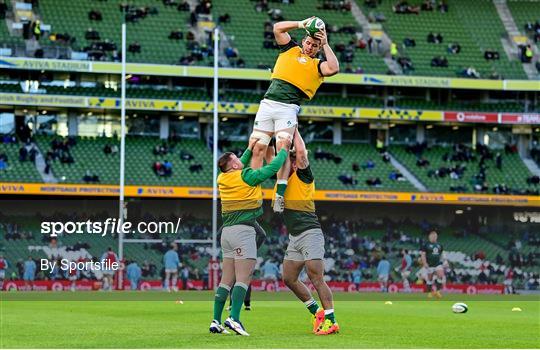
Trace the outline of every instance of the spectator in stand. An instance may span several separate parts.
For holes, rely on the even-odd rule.
[[[224,14],[218,17],[218,24],[226,23],[230,23],[231,19],[230,15],[227,13]]]
[[[418,15],[420,12],[420,7],[418,6],[410,6],[407,1],[402,0],[392,7],[393,12],[397,14],[414,14]]]
[[[91,10],[90,12],[89,10],[88,16],[89,20],[98,21],[102,21],[102,14],[100,11],[96,10]]]
[[[166,160],[165,160],[163,164],[164,171],[164,175],[167,176],[171,176],[173,171],[172,168],[172,163],[170,161]]]
[[[520,51],[520,58],[523,64],[524,63],[531,63],[534,55],[532,48],[530,44],[526,45],[522,45],[519,47]]]
[[[168,38],[172,40],[182,40],[184,35],[182,31],[178,29],[176,30],[172,30],[169,35]]]
[[[450,54],[459,54],[461,51],[461,46],[457,43],[450,43],[448,46],[447,52]]]
[[[441,0],[439,3],[438,8],[441,13],[445,13],[448,12],[448,7],[447,0]]]
[[[379,177],[375,177],[377,178],[369,178],[366,180],[366,184],[369,186],[379,187],[382,186],[382,182]]]
[[[368,159],[362,166],[362,168],[363,170],[374,169],[376,165],[371,159]]]
[[[38,42],[40,38],[42,33],[41,32],[41,24],[40,20],[36,20],[36,21],[32,23],[31,27],[32,33],[34,37]]]
[[[155,174],[159,176],[164,176],[165,174],[165,170],[161,162],[154,162],[152,168]]]
[[[260,13],[261,12],[266,12],[269,10],[268,1],[269,0],[258,0],[255,6],[255,10]]]
[[[434,67],[444,67],[444,68],[448,67],[448,60],[443,56],[436,56],[438,57],[434,57],[431,61],[431,66]]]
[[[421,6],[421,10],[424,11],[433,11],[434,9],[433,2],[430,0],[424,0],[424,1]]]
[[[199,163],[191,165],[190,165],[189,169],[191,173],[200,173],[203,169],[203,165]]]
[[[416,47],[416,43],[415,39],[406,37],[403,41],[403,45],[406,47]]]
[[[430,163],[427,159],[423,158],[418,158],[416,164],[419,167],[424,167],[430,165]]]
[[[484,51],[484,58],[487,60],[499,60],[500,56],[498,52],[490,49]]]
[[[85,33],[85,39],[88,40],[100,40],[100,36],[99,32],[93,29],[94,28],[89,28]]]
[[[471,66],[461,71],[461,75],[467,78],[473,78],[478,79],[480,78],[480,74],[477,72],[475,68]]]
[[[177,9],[179,11],[185,12],[189,12],[190,10],[190,6],[188,2],[188,1],[185,0],[178,4]]]
[[[128,50],[129,52],[134,54],[137,53],[141,53],[141,46],[137,41],[132,43],[131,43],[128,48]]]
[[[428,43],[432,43],[439,44],[443,42],[443,36],[439,33],[435,34],[432,32],[430,32],[427,37],[427,41]]]
[[[342,174],[338,176],[338,180],[340,180],[341,181],[343,185],[349,185],[353,186],[357,185],[358,181],[359,180],[354,179],[351,175],[347,174]]]
[[[391,171],[389,175],[389,179],[393,181],[405,181],[405,179],[401,173],[397,171]]]
[[[400,65],[402,68],[404,72],[409,72],[415,70],[412,62],[410,58],[406,57],[399,57],[397,61]]]
[[[90,172],[90,170],[86,170],[85,174],[82,179],[85,183],[99,183],[100,181],[99,176]]]
[[[395,61],[399,53],[398,50],[397,44],[395,42],[391,42],[390,49],[391,58]]]

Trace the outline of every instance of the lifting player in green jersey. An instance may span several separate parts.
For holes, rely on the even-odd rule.
[[[430,298],[434,295],[438,298],[442,297],[441,292],[446,282],[444,268],[447,264],[444,254],[443,248],[441,244],[437,242],[438,236],[437,232],[435,230],[431,230],[428,236],[428,242],[425,242],[420,249],[422,266],[423,266],[428,295]],[[433,288],[433,281],[435,281],[435,288]]]

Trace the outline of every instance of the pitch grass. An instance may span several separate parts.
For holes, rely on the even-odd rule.
[[[208,328],[212,314],[211,292],[182,293],[177,295],[159,293],[154,295],[156,301],[140,300],[144,293],[30,293],[0,294],[1,304],[0,348],[276,348],[538,348],[540,344],[540,300],[533,298],[494,296],[485,297],[449,296],[440,301],[426,300],[424,295],[417,296],[418,302],[399,295],[377,295],[361,294],[344,293],[336,296],[336,317],[342,328],[341,334],[323,337],[310,334],[310,316],[301,302],[289,300],[278,300],[277,294],[285,295],[290,293],[253,293],[253,311],[242,311],[242,321],[252,336],[245,337],[208,334]],[[452,314],[451,305],[458,299],[469,304],[469,312],[465,314]],[[120,299],[112,301],[103,301],[113,295]],[[523,312],[511,312],[512,307],[520,307]],[[175,302],[183,294],[183,304]],[[393,300],[392,305],[385,304],[384,300]],[[57,301],[50,300],[49,296],[55,296]],[[352,300],[355,294],[358,300]]]

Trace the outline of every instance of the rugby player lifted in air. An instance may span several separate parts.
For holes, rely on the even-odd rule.
[[[251,168],[257,169],[262,166],[268,145],[275,133],[277,152],[281,150],[287,142],[291,142],[297,123],[297,118],[302,100],[307,99],[312,99],[325,77],[337,74],[339,70],[339,62],[327,41],[327,37],[324,25],[320,19],[313,17],[302,21],[284,21],[274,24],[273,30],[276,41],[280,49],[280,53],[275,64],[271,78],[271,83],[260,105],[255,119],[253,132],[249,139],[259,139],[253,150],[253,157],[251,161]],[[273,208],[275,212],[284,212],[284,195],[290,170],[290,161],[287,157],[286,162],[277,174],[277,190]],[[288,32],[295,29],[304,29],[308,26],[313,29],[313,21],[320,21],[319,30],[312,31],[313,36],[307,34],[302,40],[300,45],[293,40]],[[326,60],[322,61],[316,57],[322,48]]]

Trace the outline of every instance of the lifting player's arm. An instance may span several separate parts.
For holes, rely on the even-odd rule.
[[[308,154],[304,141],[298,131],[298,129],[295,129],[294,140],[294,147],[296,155],[296,164],[299,170],[300,169],[306,169],[309,165]]]
[[[326,31],[324,28],[315,34],[315,38],[321,41],[321,45],[323,49],[326,60],[320,64],[320,71],[323,76],[333,76],[339,72],[339,62],[337,58],[332,49],[328,43]]]
[[[273,27],[274,36],[278,45],[285,45],[287,44],[292,40],[288,32],[294,29],[305,28],[306,24],[310,20],[315,17],[311,17],[302,21],[284,21],[275,23]]]
[[[257,138],[250,138],[249,142],[248,147],[244,152],[241,157],[240,160],[244,166],[244,167],[248,167],[252,156],[253,150],[254,147],[258,140]]]
[[[294,138],[294,144],[296,160],[295,161],[297,168],[296,174],[303,183],[310,184],[315,180],[313,174],[309,165],[308,154],[304,141],[296,128]]]
[[[264,166],[256,170],[249,168],[244,169],[242,174],[242,178],[244,182],[251,186],[256,186],[260,184],[275,175],[282,166],[285,161],[289,156],[288,150],[290,146],[290,142],[289,144],[282,148],[278,153],[271,163]]]

